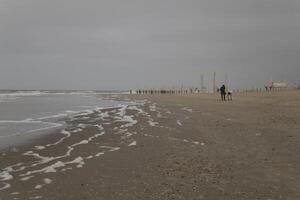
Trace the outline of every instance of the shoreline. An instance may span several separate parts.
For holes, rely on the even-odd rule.
[[[114,94],[104,95],[85,93],[91,96],[95,104],[93,105],[85,105],[85,102],[81,102],[83,106],[79,105],[71,107],[73,105],[71,104],[62,109],[65,110],[59,110],[55,109],[56,106],[61,107],[60,103],[65,104],[60,99],[56,99],[56,105],[50,103],[55,111],[49,110],[46,112],[42,109],[34,114],[30,113],[30,108],[26,109],[29,111],[29,115],[23,113],[19,113],[22,117],[17,117],[20,115],[16,114],[8,117],[8,121],[5,117],[2,116],[3,120],[0,120],[0,125],[3,125],[2,130],[3,135],[0,135],[0,151],[7,151],[11,148],[13,151],[24,144],[30,143],[30,140],[41,137],[40,135],[51,134],[51,133],[63,128],[65,121],[73,116],[89,114],[95,111],[93,110],[98,110],[116,107],[122,101],[112,98]],[[67,98],[74,98],[68,100],[72,101],[73,100],[78,101],[78,97],[82,98],[82,99],[87,97],[80,95],[66,94],[65,93],[61,95],[66,95]],[[47,94],[46,98],[55,98],[57,97],[62,98],[59,93]],[[7,102],[7,103],[9,108],[3,111],[8,114],[10,106],[14,105],[14,101]],[[29,94],[30,98],[40,97],[39,95],[35,96],[38,91],[34,91],[35,93],[31,96],[32,93]],[[25,98],[22,100],[26,102],[26,97],[22,97],[16,96],[18,100],[18,98]],[[37,105],[41,108],[49,105],[45,104],[43,106]],[[16,109],[10,112],[18,113]],[[33,105],[31,109],[36,109]],[[87,104],[91,104],[91,102],[87,102]],[[15,106],[19,106],[17,102]],[[41,101],[45,101],[42,98]],[[102,103],[97,103],[100,101]]]
[[[300,147],[299,125],[300,92],[277,92],[273,94],[266,93],[263,97],[259,94],[236,95],[232,102],[221,102],[217,95],[156,95],[127,95],[122,98],[138,101],[138,104],[98,111],[66,122],[65,132],[60,132],[44,136],[21,148],[19,152],[11,152],[1,157],[0,188],[4,188],[6,182],[10,187],[0,191],[0,199],[137,199],[274,199],[299,199],[300,195],[300,161],[297,157]]]

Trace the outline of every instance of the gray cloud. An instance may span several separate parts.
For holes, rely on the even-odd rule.
[[[278,81],[284,80],[291,83],[299,82],[300,71],[299,64],[300,42],[299,38],[300,24],[300,2],[296,0],[191,0],[129,0],[125,1],[117,0],[28,0],[24,1],[12,0],[0,0],[0,88],[65,89],[122,89],[140,87],[154,87],[174,85],[199,85],[201,73],[205,75],[206,85],[211,86],[212,72],[217,72],[220,84],[227,72],[232,87],[239,88],[257,86],[262,86],[271,77]]]

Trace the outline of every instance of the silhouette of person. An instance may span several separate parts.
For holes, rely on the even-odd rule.
[[[220,89],[221,97],[222,101],[226,101],[226,88],[224,84],[223,84]]]

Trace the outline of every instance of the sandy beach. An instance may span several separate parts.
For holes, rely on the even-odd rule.
[[[168,199],[197,200],[252,200],[256,199],[267,200],[300,200],[300,134],[300,91],[286,91],[284,92],[271,92],[234,94],[233,101],[221,102],[219,96],[211,94],[177,95],[125,95],[118,97],[132,103],[109,109],[100,109],[90,113],[84,113],[66,121],[65,129],[43,136],[13,150],[4,150],[0,152],[0,200],[34,199],[57,200],[82,200],[86,199],[105,200],[145,200],[164,200]]]

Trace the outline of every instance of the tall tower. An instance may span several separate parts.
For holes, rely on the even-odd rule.
[[[213,75],[213,93],[217,92],[216,91],[216,72],[214,72]]]
[[[227,91],[229,89],[228,76],[229,75],[225,74],[225,85]]]
[[[200,79],[201,77],[201,86],[200,90],[203,91],[204,91],[204,77],[202,73]]]

